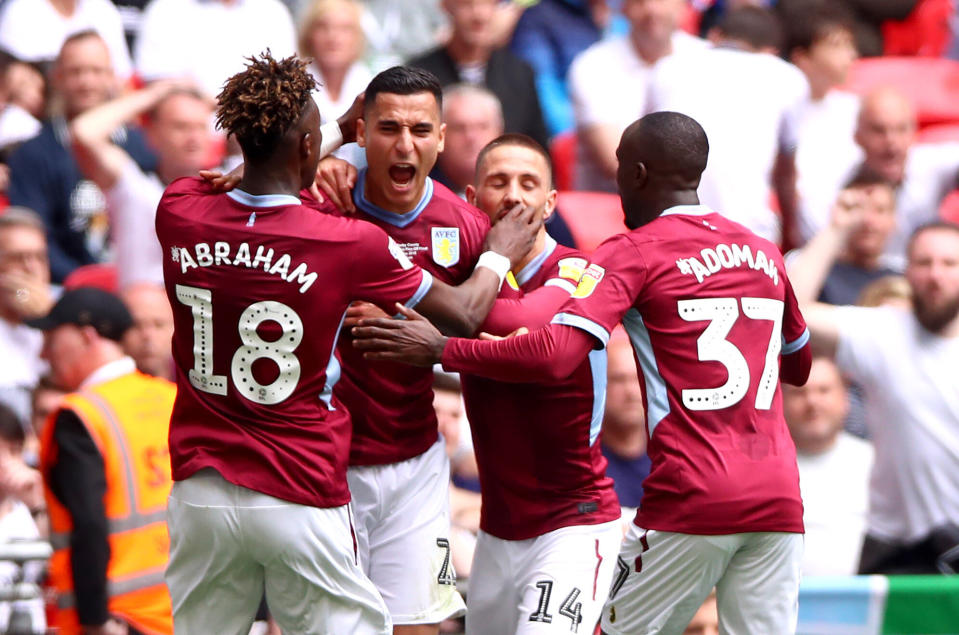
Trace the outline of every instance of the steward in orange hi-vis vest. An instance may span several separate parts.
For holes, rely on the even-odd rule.
[[[175,396],[175,386],[171,382],[134,372],[66,396],[60,409],[70,409],[77,415],[103,456],[106,479],[104,506],[108,523],[110,555],[107,571],[108,611],[144,633],[172,633],[172,613],[169,595],[162,578],[167,563],[169,543],[165,515],[171,480],[167,440],[170,414]],[[58,596],[52,622],[64,635],[82,632],[74,606],[73,583],[70,561],[70,533],[73,527],[69,512],[56,498],[47,484],[45,491],[51,524],[51,542],[55,550],[50,565],[50,581]],[[57,447],[53,438],[55,412],[43,432],[41,458],[44,473],[56,460]]]

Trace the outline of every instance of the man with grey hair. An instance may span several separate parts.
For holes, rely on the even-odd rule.
[[[461,197],[465,197],[466,186],[473,183],[477,158],[482,148],[505,131],[501,101],[491,91],[483,87],[466,84],[455,84],[444,89],[442,113],[446,128],[447,142],[443,151],[439,155],[431,176],[451,189]]]
[[[24,422],[29,420],[31,391],[46,368],[40,358],[43,337],[40,332],[23,324],[24,320],[45,314],[52,304],[49,263],[44,225],[42,219],[32,210],[21,207],[9,207],[0,217],[0,354],[6,363],[0,365],[0,400],[11,406]]]
[[[27,206],[37,212],[44,221],[50,249],[50,268],[53,281],[60,282],[76,267],[104,260],[107,255],[108,222],[106,217],[103,192],[94,182],[82,176],[72,155],[68,124],[78,115],[109,100],[116,93],[117,82],[107,45],[95,31],[90,30],[72,34],[64,41],[52,72],[52,87],[63,105],[62,112],[45,122],[37,136],[21,145],[9,159],[10,175],[9,197],[11,204]],[[120,146],[144,169],[153,169],[154,157],[141,133],[134,127],[121,127],[110,131],[110,141]]]

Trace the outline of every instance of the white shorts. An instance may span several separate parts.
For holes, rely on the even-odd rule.
[[[720,628],[723,635],[788,635],[796,632],[803,535],[795,533],[743,533],[717,536],[693,535],[642,529],[633,525],[623,543],[608,600],[602,612],[602,630],[611,635],[680,635],[715,585]]]
[[[202,470],[191,477],[173,484],[167,512],[171,544],[166,580],[172,598],[174,625],[177,635],[247,635],[265,590],[271,613],[285,633],[310,634],[342,633],[389,634],[392,628],[387,609],[373,584],[365,577],[356,559],[349,507],[319,508],[291,503],[229,483],[213,470]]]
[[[572,633],[592,635],[607,595],[622,537],[621,523],[617,520],[602,524],[565,527],[528,540],[513,541],[500,539],[479,531],[470,582],[466,630],[469,635],[494,635],[513,633],[522,635]]]
[[[465,614],[465,605],[456,588],[456,578],[450,554],[450,517],[449,496],[450,468],[444,442],[440,440],[420,456],[398,463],[374,466],[355,466],[348,469],[348,478],[356,524],[356,534],[360,564],[381,593],[395,624],[433,624]]]

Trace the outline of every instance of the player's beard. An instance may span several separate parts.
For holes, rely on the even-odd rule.
[[[913,300],[913,312],[920,324],[929,331],[933,333],[940,333],[954,320],[959,316],[959,294],[946,299],[937,305],[927,302],[920,294],[915,294]]]

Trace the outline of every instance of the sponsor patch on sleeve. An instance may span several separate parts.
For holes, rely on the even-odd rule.
[[[572,298],[581,299],[585,298],[591,295],[600,281],[602,280],[605,274],[605,269],[595,264],[590,264],[584,272],[575,291],[571,296]]]
[[[576,257],[562,259],[558,261],[558,277],[570,280],[575,283],[579,282],[587,265],[587,259]]]

